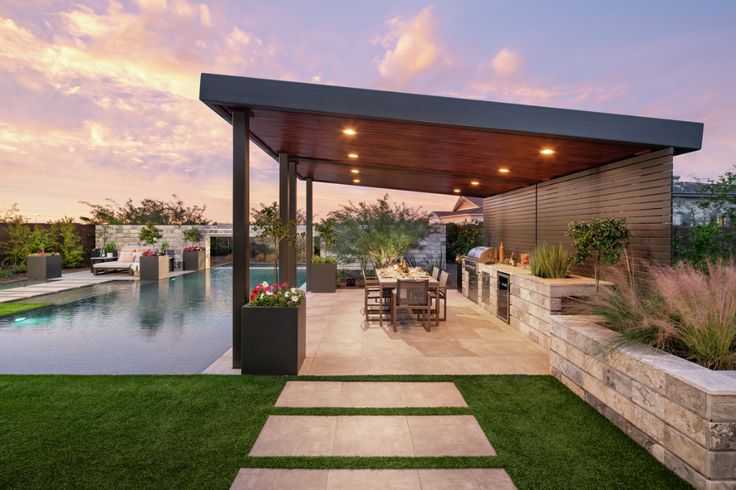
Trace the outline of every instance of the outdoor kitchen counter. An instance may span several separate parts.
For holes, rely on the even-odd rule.
[[[477,297],[471,299],[495,316],[498,310],[498,272],[509,274],[510,281],[510,304],[509,325],[545,348],[549,349],[550,316],[562,314],[564,307],[574,300],[565,299],[573,297],[580,298],[595,294],[595,279],[579,276],[573,276],[569,278],[549,279],[533,276],[528,268],[497,264],[478,264]],[[468,282],[468,271],[463,271],[463,281]],[[602,288],[612,285],[601,280]],[[463,294],[468,296],[468,288],[463,287]]]

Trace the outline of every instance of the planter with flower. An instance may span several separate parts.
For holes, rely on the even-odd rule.
[[[61,257],[59,253],[48,253],[41,251],[42,252],[32,254],[27,257],[27,279],[32,280],[44,280],[61,277],[62,272],[61,261]]]
[[[242,308],[242,350],[242,374],[297,375],[305,357],[306,347],[306,299],[303,291],[297,288],[292,288],[286,283],[270,285],[264,281],[252,289],[249,299],[251,301]]]
[[[205,249],[201,245],[203,235],[201,230],[197,228],[191,228],[183,231],[184,239],[190,244],[183,250],[183,266],[185,271],[194,271],[204,269],[206,268]]]
[[[149,249],[140,256],[140,280],[159,280],[169,278],[169,258],[164,250]]]
[[[38,251],[27,256],[27,279],[32,280],[43,280],[61,277],[62,263],[60,254],[48,251],[56,245],[53,237],[48,230],[37,226],[33,231],[29,237],[32,249]]]

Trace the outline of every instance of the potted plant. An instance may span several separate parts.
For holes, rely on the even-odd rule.
[[[104,249],[107,257],[116,257],[117,255],[117,246],[116,242],[112,241],[110,241],[105,245]]]
[[[38,251],[27,256],[26,260],[27,264],[27,278],[30,280],[44,280],[61,277],[61,256],[57,253],[47,252],[47,250],[53,246],[53,238],[48,231],[37,226],[30,235],[29,240],[33,248]]]
[[[292,288],[286,283],[270,285],[264,281],[251,290],[248,304],[242,307],[242,350],[242,366],[240,371],[244,374],[297,375],[305,357],[306,347],[306,299],[303,291],[297,288]]]
[[[337,266],[335,258],[329,257],[314,256],[312,260],[312,265],[309,279],[311,292],[320,293],[335,293],[337,286]]]
[[[185,248],[183,254],[183,260],[184,270],[189,271],[194,271],[206,268],[205,249],[199,245],[202,239],[202,231],[197,228],[190,228],[183,232],[184,238],[190,245]]]
[[[159,250],[151,248],[140,257],[140,280],[158,280],[168,278],[169,274],[169,259],[164,250]],[[139,239],[151,247],[158,239],[162,237],[162,233],[152,222],[148,222],[139,232]]]

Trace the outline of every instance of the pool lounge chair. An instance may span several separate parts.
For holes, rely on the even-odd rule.
[[[127,271],[130,275],[134,275],[139,271],[140,263],[140,257],[148,248],[127,247],[123,247],[118,258],[118,260],[114,261],[98,263],[93,266],[94,275],[97,275],[102,272]]]

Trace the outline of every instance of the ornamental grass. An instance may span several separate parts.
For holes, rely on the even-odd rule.
[[[607,326],[620,334],[619,342],[640,342],[666,351],[710,369],[723,370],[736,369],[736,263],[733,259],[729,261],[710,262],[701,270],[688,265],[681,265],[674,267],[648,268],[647,273],[648,278],[645,283],[632,280],[631,274],[620,270],[610,272],[608,276],[616,287],[605,289],[586,302],[587,312],[602,316]]]

